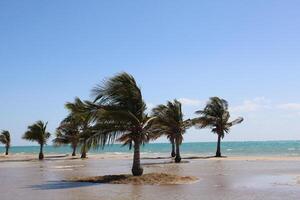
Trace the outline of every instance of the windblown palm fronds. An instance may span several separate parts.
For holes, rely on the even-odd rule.
[[[242,122],[244,118],[240,117],[236,119],[230,122],[229,123],[230,115],[230,114],[228,110],[228,103],[226,100],[218,98],[219,97],[211,97],[209,101],[203,110],[196,111],[196,114],[200,115],[200,117],[193,119],[193,123],[199,128],[209,128],[213,131],[212,132],[218,135],[218,141],[217,146],[216,157],[221,157],[221,139],[223,139],[225,135],[225,133],[229,133],[231,127]]]
[[[87,140],[91,137],[92,133],[93,115],[94,114],[90,113],[89,106],[91,103],[87,101],[82,101],[78,98],[75,98],[75,100],[73,103],[69,102],[65,105],[67,109],[68,109],[70,114],[69,115],[69,116],[61,123],[66,125],[70,123],[70,126],[65,127],[73,130],[74,137],[72,138],[73,144],[71,143],[73,147],[73,155],[74,153],[74,148],[78,144],[80,144],[81,148],[81,158],[86,158],[86,155],[89,149],[89,147],[87,144]]]
[[[43,148],[47,141],[50,136],[50,133],[46,131],[47,127],[47,123],[45,123],[41,121],[38,121],[32,125],[28,126],[28,130],[25,133],[22,138],[26,140],[33,141],[37,141],[40,146],[40,148],[39,159],[42,160],[44,159]]]
[[[181,161],[180,152],[180,146],[183,140],[183,135],[188,128],[192,126],[192,124],[191,120],[183,120],[182,106],[180,102],[175,99],[173,102],[168,101],[166,105],[159,105],[152,110],[153,115],[155,118],[153,122],[149,131],[154,135],[157,137],[162,135],[166,135],[170,141],[172,145],[172,151],[171,156],[174,157],[175,155],[175,162],[179,162]],[[176,153],[175,150],[175,146],[176,148]]]

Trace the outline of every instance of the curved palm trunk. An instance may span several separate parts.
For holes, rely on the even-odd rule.
[[[218,139],[217,146],[216,157],[221,157],[221,136],[222,135],[218,134]]]
[[[171,157],[175,157],[176,153],[175,155],[175,143],[174,138],[171,138],[171,142],[172,148]]]
[[[6,146],[6,150],[5,155],[8,155],[9,146]]]
[[[143,169],[140,164],[140,142],[136,140],[135,142],[134,140],[134,152],[133,161],[132,172],[133,176],[141,176],[143,173]]]
[[[43,144],[41,144],[40,147],[39,160],[43,160],[44,159],[43,148]]]
[[[175,161],[176,163],[180,163],[181,162],[180,149],[180,145],[179,138],[177,137],[175,138],[176,146],[176,154]]]

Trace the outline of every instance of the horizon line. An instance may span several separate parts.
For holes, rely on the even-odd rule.
[[[299,140],[291,140],[287,139],[289,140],[255,140],[233,141],[222,141],[222,143],[226,143],[231,142],[229,143],[248,142],[300,142],[300,138]],[[39,147],[39,145],[13,145],[15,146],[10,146],[13,147]],[[181,144],[190,143],[216,143],[216,141],[205,141],[207,142],[201,141],[197,141],[199,142],[186,142]],[[171,144],[167,142],[149,142],[151,143],[147,143],[144,145],[151,144]],[[120,143],[116,143],[112,144],[108,144],[105,146],[118,145],[123,145]],[[62,146],[57,146],[57,148],[64,146],[69,146],[67,145],[60,145]],[[48,146],[55,146],[52,144],[50,145],[45,145]],[[0,147],[6,147],[1,145]]]

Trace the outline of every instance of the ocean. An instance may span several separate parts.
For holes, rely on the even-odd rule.
[[[222,155],[227,156],[300,156],[300,141],[258,141],[260,142],[252,141],[247,142],[222,142],[221,151],[222,149]],[[216,142],[195,142],[191,143],[183,143],[181,146],[181,154],[191,154],[199,156],[210,156],[215,154],[216,146]],[[171,149],[171,145],[168,143],[151,143],[143,146],[140,150],[144,153],[154,153],[158,154],[160,153],[164,154],[169,153]],[[130,153],[131,152],[126,146],[124,147],[119,144],[112,144],[114,145],[109,145],[104,148],[92,149],[88,152],[92,154],[111,153],[119,154],[126,153]],[[14,146],[10,148],[10,152],[16,154],[31,154],[39,152],[39,146]],[[71,148],[67,146],[56,147],[49,145],[44,147],[44,154],[71,154]],[[0,152],[4,152],[5,150],[3,146],[0,147]],[[78,153],[80,150],[78,148]]]

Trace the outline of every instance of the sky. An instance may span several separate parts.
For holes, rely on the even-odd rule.
[[[284,1],[274,0],[229,0],[225,1],[197,0],[156,0],[148,1],[134,0],[130,1],[116,0],[105,1],[95,0],[84,1],[74,0],[35,0],[19,1],[0,1],[0,129],[9,130],[12,135],[12,145],[31,145],[32,143],[20,139],[28,126],[38,120],[48,121],[48,130],[53,133],[61,120],[68,114],[63,105],[77,96],[83,99],[91,99],[91,89],[104,79],[121,72],[128,72],[134,76],[140,87],[149,111],[154,106],[176,98],[182,102],[185,118],[195,117],[194,112],[203,108],[209,97],[218,96],[225,99],[229,102],[232,120],[241,115],[246,120],[233,128],[223,141],[300,140],[300,12],[300,2],[291,0]],[[207,129],[201,130],[189,129],[184,137],[184,142],[215,141],[216,137]],[[164,137],[156,142],[168,142]]]

